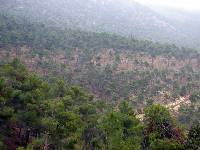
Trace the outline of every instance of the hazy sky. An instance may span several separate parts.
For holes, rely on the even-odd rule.
[[[200,11],[200,0],[135,0],[135,1],[145,4],[150,5],[148,4],[153,5],[164,6],[178,8],[189,10]]]

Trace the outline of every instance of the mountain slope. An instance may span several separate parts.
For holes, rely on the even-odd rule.
[[[22,60],[27,65],[30,70],[37,71],[44,76],[55,75],[63,76],[67,79],[69,83],[81,85],[88,88],[98,97],[103,99],[110,100],[113,98],[118,101],[118,100],[134,96],[134,102],[139,97],[140,104],[152,97],[159,100],[160,99],[155,97],[158,91],[169,91],[178,95],[180,94],[180,86],[177,90],[175,86],[177,81],[183,87],[187,85],[189,89],[190,77],[193,77],[199,71],[200,55],[195,51],[190,49],[180,48],[174,45],[167,45],[145,41],[140,41],[135,39],[102,33],[85,32],[70,30],[64,30],[54,27],[49,27],[39,24],[35,24],[26,20],[8,16],[0,15],[0,22],[1,20],[0,30],[2,37],[0,43],[0,57],[2,61],[10,60],[16,57]],[[199,86],[198,78],[194,77],[192,84]],[[139,96],[143,94],[142,98]]]
[[[143,108],[154,103],[160,103],[165,105],[170,104],[177,104],[181,98],[189,98],[195,107],[192,111],[193,118],[197,118],[199,107],[194,100],[199,98],[200,80],[200,54],[192,49],[180,48],[174,45],[161,44],[148,41],[142,41],[131,38],[127,38],[119,36],[102,33],[86,32],[62,29],[55,27],[49,27],[38,23],[34,23],[22,18],[8,16],[4,14],[0,16],[0,65],[15,58],[19,59],[27,66],[29,70],[39,73],[47,80],[51,82],[54,77],[61,77],[68,81],[71,85],[80,85],[86,88],[95,95],[95,100],[101,99],[113,104],[117,106],[122,99],[128,100],[139,113],[143,113]],[[190,115],[184,107],[182,113]],[[186,117],[182,116],[181,121],[185,122]],[[189,119],[186,123],[191,122]]]
[[[139,4],[135,2],[127,0],[126,1],[118,0],[78,0],[58,0],[60,1],[52,0],[45,0],[41,1],[37,0],[31,0],[27,1],[23,0],[9,0],[2,2],[0,9],[9,12],[20,15],[23,15],[36,21],[39,21],[47,23],[51,25],[74,28],[79,29],[100,32],[108,32],[115,33],[128,36],[134,36],[138,38],[147,39],[158,41],[167,42],[171,42],[181,44],[183,40],[185,44],[190,44],[190,37],[186,34],[184,32],[180,32],[179,29],[174,26],[165,18],[159,15],[150,9],[145,6]]]
[[[176,9],[168,7],[161,7],[151,6],[152,9],[158,13],[166,18],[167,18],[170,23],[171,24],[177,28],[182,32],[186,34],[191,40],[191,46],[193,43],[193,46],[200,47],[199,41],[200,37],[200,29],[199,31],[200,25],[200,11],[185,11],[180,9]]]

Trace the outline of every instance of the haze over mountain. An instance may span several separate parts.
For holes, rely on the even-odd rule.
[[[158,9],[153,9],[138,3],[131,0],[124,0],[126,1],[118,0],[72,0],[58,0],[60,1],[52,0],[45,0],[41,1],[37,0],[31,0],[27,1],[23,0],[6,0],[8,1],[0,0],[1,4],[0,9],[8,11],[17,15],[23,15],[33,20],[46,23],[53,25],[76,29],[86,30],[98,32],[108,32],[128,36],[132,36],[143,39],[149,39],[155,41],[165,42],[169,42],[191,47],[198,47],[198,41],[199,34],[198,30],[199,24],[194,21],[196,21],[193,16],[188,16],[188,20],[181,21],[173,17],[176,12],[175,10],[170,14],[163,13]]]
[[[200,11],[200,1],[198,0],[169,0],[165,1],[161,0],[134,0],[144,5],[151,6],[167,7],[178,9],[182,9],[182,10],[194,12],[195,11]]]
[[[190,8],[187,9],[183,8],[177,8],[164,6],[150,5],[149,6],[150,8],[161,15],[168,19],[169,22],[183,33],[187,34],[188,38],[189,36],[191,40],[191,45],[194,44],[194,45],[198,43],[198,42],[195,43],[196,40],[200,38],[200,29],[199,31],[200,25],[200,8],[199,10],[195,8],[194,9]]]

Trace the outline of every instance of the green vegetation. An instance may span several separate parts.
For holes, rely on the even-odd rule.
[[[115,35],[104,33],[98,33],[78,31],[47,26],[42,24],[29,22],[25,19],[5,14],[0,14],[0,149],[5,150],[44,150],[61,150],[65,149],[86,150],[158,150],[162,149],[171,150],[184,150],[188,149],[199,150],[199,122],[200,111],[199,107],[200,91],[200,57],[199,52],[190,49],[182,48],[172,45],[155,43],[148,41],[141,41],[131,38],[127,38]],[[177,120],[166,107],[159,105],[151,105],[154,103],[168,104],[177,101],[182,98],[184,99],[183,105],[175,113],[177,116]],[[138,120],[138,115],[144,115],[143,121]],[[23,65],[20,61],[24,62],[28,69]],[[89,90],[87,91],[80,87],[81,86]],[[191,102],[191,104],[185,105],[186,102]],[[13,59],[17,57],[21,60]]]
[[[50,149],[54,150],[63,149],[87,149],[91,150],[98,149],[105,149],[114,150],[120,149],[129,150],[149,149],[156,150],[154,149],[180,150],[189,148],[194,149],[199,148],[199,125],[194,125],[189,132],[188,138],[185,136],[186,132],[182,127],[180,127],[175,119],[166,108],[160,105],[153,105],[146,109],[143,123],[137,119],[132,107],[126,102],[122,102],[117,109],[102,102],[95,102],[92,95],[89,94],[80,87],[70,86],[62,80],[53,80],[49,83],[44,81],[39,77],[33,73],[27,71],[25,67],[18,60],[14,60],[13,62],[0,66],[0,137],[1,141],[0,143],[1,149],[20,149],[35,150]]]

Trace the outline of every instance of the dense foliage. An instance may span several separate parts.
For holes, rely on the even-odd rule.
[[[24,66],[18,60],[14,60],[13,62],[0,66],[0,142],[1,149],[6,149],[13,150],[17,148],[19,150],[23,149],[44,150],[50,149],[54,150],[63,149],[87,149],[91,150],[98,149],[108,149],[113,150],[122,149],[126,150],[139,149],[185,149],[189,146],[193,146],[194,150],[199,148],[199,125],[192,127],[187,139],[185,135],[186,131],[178,125],[167,109],[159,105],[153,105],[146,109],[145,114],[144,124],[137,119],[132,107],[126,102],[122,102],[117,109],[102,102],[95,102],[90,94],[79,87],[70,86],[62,80],[58,79],[52,79],[51,82],[46,82],[33,73],[28,72]]]

